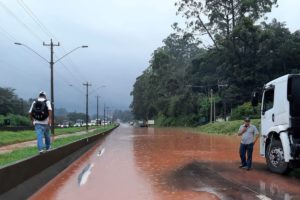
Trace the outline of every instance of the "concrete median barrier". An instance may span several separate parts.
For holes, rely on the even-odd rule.
[[[26,199],[48,182],[77,159],[94,145],[108,135],[113,129],[100,134],[89,137],[50,151],[46,153],[35,156],[4,167],[0,168],[0,199]]]

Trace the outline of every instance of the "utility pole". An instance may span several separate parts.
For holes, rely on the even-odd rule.
[[[213,95],[213,89],[210,90],[211,95],[210,104],[211,104],[210,113],[210,123],[212,123],[213,113],[213,101],[212,103]]]
[[[97,94],[97,119],[96,124],[98,127],[99,121],[99,97]]]
[[[87,82],[88,83],[83,83],[84,86],[86,86],[86,131],[88,131],[88,87],[91,86],[93,86]]]
[[[54,100],[54,85],[53,70],[54,64],[62,59],[71,53],[75,51],[80,48],[86,48],[89,46],[83,45],[84,46],[79,46],[70,51],[58,59],[54,62],[53,56],[54,54],[53,48],[56,46],[60,46],[60,43],[54,44],[53,43],[52,38],[50,41],[50,44],[45,44],[47,43],[43,42],[43,46],[50,46],[50,62],[45,58],[38,53],[30,47],[25,44],[20,43],[18,42],[14,42],[15,45],[20,45],[25,47],[37,55],[49,64],[50,64],[51,76],[51,84],[50,82],[51,88],[51,97],[52,111],[52,115],[51,122],[52,120],[51,127],[51,131],[54,136],[55,132],[54,134],[55,126],[54,128],[55,123],[54,121],[55,117]]]
[[[104,102],[104,111],[103,124],[105,127],[105,108],[106,106]]]
[[[55,134],[54,130],[55,130],[54,128],[55,124],[54,119],[55,119],[54,115],[55,117],[54,99],[54,84],[53,69],[54,63],[53,56],[54,54],[53,47],[57,46],[61,46],[60,45],[59,41],[57,44],[53,44],[52,38],[50,41],[50,44],[45,44],[47,43],[43,42],[43,46],[50,46],[50,60],[49,64],[50,62],[51,78],[51,99],[52,113],[52,117],[51,122],[52,120],[51,127],[51,131],[53,135]]]
[[[213,101],[214,109],[213,107],[214,113],[214,117],[213,122],[216,122],[216,109],[215,102],[216,104],[215,99],[213,99]]]

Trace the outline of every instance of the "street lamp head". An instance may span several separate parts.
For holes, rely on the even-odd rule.
[[[22,43],[16,42],[13,44],[18,45],[22,45]]]
[[[82,48],[88,48],[88,46],[87,45],[83,45]]]

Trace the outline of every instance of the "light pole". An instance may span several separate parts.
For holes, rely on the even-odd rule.
[[[99,118],[99,97],[101,96],[98,95],[96,96],[97,100],[97,117],[96,124],[98,127],[99,122],[98,124]],[[91,94],[98,90],[99,89],[107,87],[105,86],[107,85],[102,85],[96,88],[96,89],[89,93]]]
[[[96,124],[98,127],[99,121],[99,95],[97,95],[97,115]]]
[[[51,76],[50,91],[51,89],[51,100],[52,108],[51,131],[54,136],[55,132],[54,125],[55,127],[54,118],[55,114],[54,105],[54,87],[53,68],[55,63],[56,63],[71,53],[80,48],[86,48],[89,46],[83,45],[84,46],[79,46],[73,49],[58,59],[54,62],[53,57],[54,53],[53,48],[55,46],[60,46],[60,43],[54,45],[51,38],[50,43],[51,44],[47,44],[43,43],[43,46],[50,46],[50,61],[49,61],[34,50],[28,46],[24,44],[17,42],[13,43],[16,45],[20,45],[25,47],[37,55],[49,64],[50,64]]]
[[[86,130],[88,133],[88,87],[91,86],[93,86],[87,82],[88,83],[83,83],[84,86],[86,86]]]
[[[108,126],[109,115],[110,107],[107,106],[105,109],[106,111],[106,120]]]
[[[213,91],[212,87],[219,86],[217,87],[222,87],[226,85],[222,85],[216,84],[218,85],[205,85],[201,86],[197,85],[186,85],[187,87],[198,88],[206,88],[211,87],[210,92],[210,123],[214,123],[212,122],[216,121],[216,111],[215,102],[215,98],[213,98]],[[208,94],[207,93],[209,99],[209,93],[207,90]]]
[[[210,90],[211,95],[210,102],[211,107],[210,110],[210,123],[212,123],[213,117],[213,101],[212,103],[213,99],[213,89]]]
[[[104,119],[103,118],[104,122],[104,127],[105,125],[105,121],[106,123],[108,119],[108,111],[109,107],[105,105],[107,104],[104,104],[104,105]],[[107,120],[105,120],[106,119],[107,117]]]
[[[103,126],[105,126],[105,110],[106,106],[104,102],[104,106],[103,119]]]

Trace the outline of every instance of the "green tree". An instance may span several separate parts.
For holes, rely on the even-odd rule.
[[[132,111],[126,110],[124,111],[120,110],[116,110],[115,112],[114,110],[113,116],[113,120],[119,119],[120,120],[123,122],[128,122],[133,120],[133,116],[131,112]]]
[[[131,106],[134,116],[138,119],[149,119],[155,118],[159,125],[192,125],[207,122],[210,117],[210,90],[213,90],[217,116],[224,118],[228,116],[228,111],[249,101],[253,90],[261,88],[268,81],[288,73],[300,73],[300,31],[291,33],[284,24],[274,20],[270,23],[263,22],[257,25],[257,19],[269,12],[276,1],[212,1],[205,1],[205,5],[195,0],[182,0],[178,10],[191,20],[201,20],[194,17],[199,13],[195,9],[201,6],[200,11],[207,15],[209,21],[200,27],[201,22],[193,22],[188,25],[201,32],[209,31],[217,46],[206,49],[199,49],[199,44],[192,34],[172,34],[164,40],[164,45],[154,51],[148,67],[136,81],[132,92],[133,100]],[[229,6],[225,12],[224,4],[232,5],[237,5],[234,13],[235,17],[233,21]],[[231,21],[222,22],[224,16]],[[242,110],[244,113],[243,107],[238,109],[235,113]],[[222,15],[227,12],[228,16]]]
[[[178,7],[177,14],[181,14],[186,20],[186,31],[193,33],[207,34],[214,43],[215,47],[219,46],[215,35],[221,36],[227,39],[231,39],[234,43],[234,37],[230,37],[239,21],[246,17],[254,21],[255,21],[262,17],[265,13],[270,12],[272,8],[277,2],[277,0],[258,0],[254,1],[250,0],[204,0],[206,1],[198,0],[179,0],[174,4]],[[179,28],[177,23],[175,23],[175,29],[182,31],[183,30]]]
[[[29,108],[29,104],[27,102],[20,98],[15,94],[15,90],[11,88],[1,88],[0,86],[0,115],[16,114],[19,115],[27,115],[27,112]]]
[[[75,122],[77,120],[81,120],[85,121],[86,115],[87,114],[83,113],[71,112],[72,113],[68,113],[67,118],[71,121]]]

